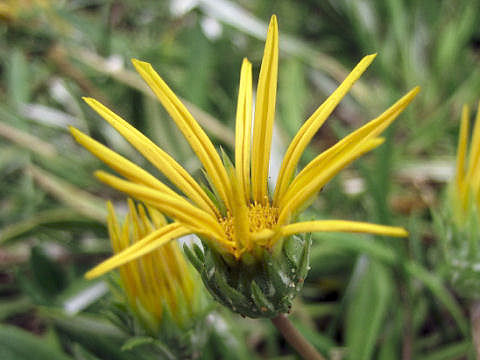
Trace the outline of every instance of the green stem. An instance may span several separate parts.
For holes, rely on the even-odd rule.
[[[293,325],[284,314],[281,314],[271,320],[275,326],[282,334],[288,343],[306,360],[325,360],[325,358],[320,354],[315,349],[303,336]]]
[[[470,307],[470,315],[472,335],[474,345],[476,353],[476,360],[480,360],[480,301],[477,300],[473,302],[472,303]]]

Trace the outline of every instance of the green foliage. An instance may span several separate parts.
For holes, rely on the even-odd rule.
[[[364,259],[360,258],[357,270],[354,274],[348,295],[350,304],[348,307],[346,315],[346,343],[348,350],[348,357],[352,359],[371,359],[382,327],[385,322],[388,309],[394,308],[397,299],[394,298],[393,279],[388,269],[381,265],[375,262],[369,262]]]
[[[43,360],[67,360],[72,358],[67,356],[60,350],[29,333],[12,326],[0,325],[0,358],[7,360],[24,360],[31,359],[34,355],[36,359]]]

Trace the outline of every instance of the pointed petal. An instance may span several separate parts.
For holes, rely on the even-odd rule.
[[[477,108],[477,112],[475,120],[475,124],[473,130],[472,138],[470,146],[469,158],[469,164],[467,169],[473,168],[475,166],[474,164],[478,163],[480,156],[480,101]]]
[[[464,187],[471,185],[474,193],[478,193],[480,186],[480,101],[479,103],[476,116],[475,121],[470,147],[469,157],[469,161],[466,173],[464,180]],[[470,117],[467,113],[466,118]],[[457,168],[458,166],[458,157],[457,159]],[[462,123],[463,121],[463,113],[462,115]],[[468,129],[467,132],[468,135]]]
[[[327,119],[339,103],[375,58],[377,54],[373,54],[364,57],[357,65],[342,83],[327,99],[312,115],[303,125],[293,139],[288,148],[284,157],[279,174],[274,196],[274,204],[278,204],[281,198],[286,191],[301,157],[305,149],[315,134]]]
[[[121,244],[119,240],[121,231],[114,209],[113,205],[109,200],[107,203],[108,216],[107,214],[107,222],[108,230],[112,248],[114,252],[118,252],[121,248]]]
[[[156,208],[190,228],[192,232],[204,235],[211,238],[222,238],[223,234],[223,230],[217,221],[217,219],[208,213],[196,207],[184,199],[178,196],[174,197],[142,185],[133,183],[98,170],[95,174],[100,180],[108,185]]]
[[[250,158],[251,136],[252,110],[252,66],[248,60],[244,58],[242,65],[240,79],[236,118],[235,147],[235,162],[236,176],[238,180],[240,188],[242,189],[246,204],[250,201],[251,194],[250,185]]]
[[[282,214],[281,217],[284,221],[288,216],[286,215],[294,212],[332,178],[337,173],[344,167],[363,154],[379,145],[378,140],[371,141],[388,127],[413,99],[420,89],[416,87],[388,109],[381,115],[344,138],[332,147],[321,154],[313,160],[299,173],[280,200],[279,206]]]
[[[415,87],[379,116],[361,127],[342,139],[329,149],[322,153],[320,157],[310,162],[302,171],[302,172],[317,164],[321,159],[323,157],[327,158],[345,150],[350,147],[355,146],[361,143],[379,135],[398,117],[414,98],[419,91],[419,87]]]
[[[166,193],[173,196],[177,195],[174,191],[143,169],[90,137],[75,128],[70,127],[70,132],[77,142],[106,164],[111,168],[129,180],[152,188]],[[202,202],[199,206],[204,208],[202,209],[215,215],[211,207]]]
[[[268,188],[267,188],[269,164],[275,109],[277,81],[278,61],[278,28],[276,16],[273,15],[270,22],[260,73],[256,96],[255,111],[255,118],[253,136],[253,147],[251,164],[252,178],[252,190],[253,200],[259,203],[264,204],[268,203]]]
[[[239,183],[232,168],[230,174],[233,193],[232,215],[233,219],[233,235],[235,242],[239,245],[238,247],[246,248],[248,251],[250,248],[250,237],[249,230],[248,211],[247,204],[244,200],[244,195]]]
[[[206,193],[194,179],[190,176],[186,170],[171,157],[140,132],[116,114],[96,100],[91,98],[84,98],[85,102],[112,126],[136,149],[160,171],[174,184],[194,202],[202,208],[209,207],[214,214],[219,212]]]
[[[92,279],[102,275],[118,267],[142,256],[177,238],[191,233],[191,231],[178,223],[172,223],[153,232],[141,240],[103,262],[85,274],[86,279]]]
[[[383,132],[403,111],[410,103],[415,98],[416,94],[420,91],[420,87],[415,87],[379,116],[353,132],[338,142],[332,147],[328,149],[315,159],[308,164],[298,175],[299,176],[305,171],[314,166],[316,166],[322,161],[327,161],[330,157],[348,149],[348,148],[356,146],[362,142],[377,136]]]
[[[294,214],[306,203],[329,181],[340,171],[358,158],[382,144],[385,139],[372,139],[365,143],[347,152],[340,153],[337,157],[327,162],[325,166],[314,167],[297,178],[292,184],[284,197],[285,204],[280,207],[280,212],[278,222],[280,224],[286,223],[291,215]]]
[[[190,113],[150,64],[136,59],[131,59],[138,72],[156,95],[185,137],[203,165],[208,175],[228,209],[231,201],[231,190],[226,171],[216,150],[211,141],[197,122]]]
[[[462,204],[466,197],[462,193],[464,188],[465,178],[466,169],[465,169],[467,146],[468,142],[469,128],[469,109],[467,105],[464,105],[462,111],[459,139],[457,150],[456,169],[456,182],[458,194],[461,196]],[[470,162],[473,163],[473,154],[476,150],[472,147],[471,148],[473,151],[470,152]],[[468,175],[472,174],[471,169],[469,165],[468,171]],[[480,127],[475,124],[475,129]],[[473,140],[472,143],[473,146]]]
[[[342,232],[361,233],[365,233],[388,236],[395,237],[407,237],[408,233],[404,228],[373,224],[361,222],[338,220],[318,220],[316,221],[312,221],[295,223],[283,226],[281,230],[282,236],[288,236],[299,233],[322,232]]]

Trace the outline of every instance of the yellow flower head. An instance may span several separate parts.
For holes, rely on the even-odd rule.
[[[194,276],[193,270],[186,261],[176,242],[171,242],[159,248],[149,252],[119,267],[121,283],[131,308],[154,333],[158,331],[165,317],[165,311],[168,311],[168,317],[172,318],[179,327],[189,326],[191,320],[202,311],[201,305],[203,287]],[[108,229],[112,247],[114,253],[118,254],[136,244],[142,239],[147,238],[153,232],[161,230],[167,225],[165,217],[158,211],[149,207],[148,211],[140,204],[136,207],[130,198],[128,201],[129,211],[122,226],[118,221],[112,204],[108,201]]]
[[[464,105],[462,111],[461,122],[457,154],[457,158],[455,180],[450,189],[451,205],[453,205],[454,219],[459,226],[464,226],[469,217],[470,209],[474,208],[477,212],[480,205],[480,109],[480,102],[479,104],[468,156],[467,160],[467,150],[470,124],[469,123],[470,112],[468,106]]]
[[[316,232],[360,232],[402,237],[408,234],[401,228],[339,220],[324,220],[295,222],[296,216],[331,178],[357,158],[380,145],[384,141],[379,136],[407,106],[420,89],[416,87],[379,116],[338,142],[332,147],[320,154],[295,175],[301,155],[315,134],[375,57],[371,55],[364,57],[343,82],[305,122],[289,145],[282,163],[277,183],[271,197],[267,183],[275,109],[278,61],[278,31],[276,16],[271,17],[257,88],[252,137],[252,66],[246,58],[242,63],[236,118],[235,151],[234,165],[225,157],[223,161],[208,137],[187,109],[148,62],[132,60],[137,71],[151,88],[185,137],[203,165],[211,187],[210,191],[201,186],[174,159],[119,116],[94,99],[86,98],[86,102],[111,125],[175,185],[175,191],[143,169],[74,128],[70,129],[76,140],[123,177],[118,177],[99,170],[95,175],[103,182],[161,211],[174,221],[170,224],[154,232],[134,245],[101,264],[87,274],[91,279],[159,247],[180,236],[193,233],[199,235],[207,245],[226,259],[238,261],[257,253],[259,249],[271,250],[284,239],[294,234]]]
[[[468,143],[470,128],[470,112],[468,106],[464,105],[462,110],[460,130],[457,153],[456,172],[455,177],[449,185],[446,200],[446,205],[441,213],[433,212],[437,233],[440,240],[445,258],[444,261],[452,286],[459,295],[467,299],[478,299],[480,295],[480,285],[478,267],[480,259],[480,133],[480,102],[468,151]]]
[[[24,13],[30,13],[34,10],[41,10],[49,6],[49,1],[45,0],[2,0],[0,3],[0,20],[10,20],[14,21]]]

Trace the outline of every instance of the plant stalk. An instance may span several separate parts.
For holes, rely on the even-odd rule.
[[[306,360],[326,360],[323,356],[316,351],[316,350],[303,336],[293,325],[290,321],[283,313],[270,320],[275,326],[282,334],[288,343]]]
[[[470,316],[472,335],[474,345],[476,353],[476,360],[480,360],[480,300],[476,300],[471,303],[470,308]]]

